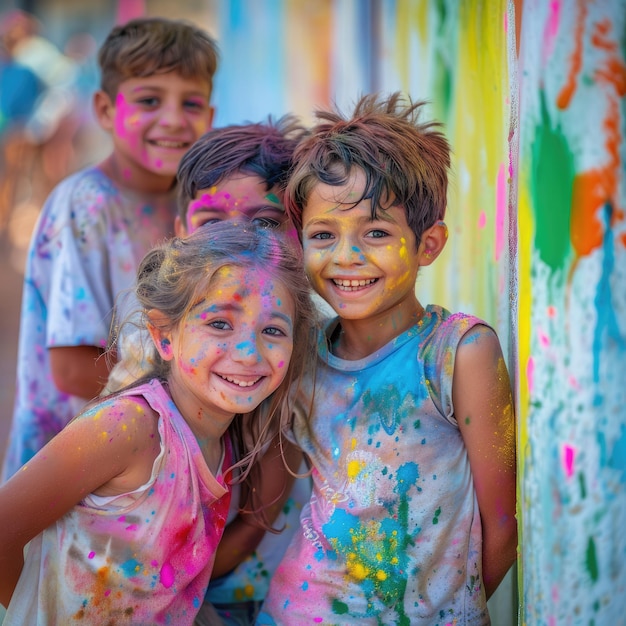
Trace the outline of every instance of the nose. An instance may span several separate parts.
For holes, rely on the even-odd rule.
[[[165,127],[178,129],[184,127],[186,119],[183,108],[179,103],[175,103],[167,103],[163,109],[159,121],[160,125]]]
[[[259,347],[256,333],[248,333],[250,334],[240,336],[233,346],[232,353],[232,359],[237,362],[246,365],[254,365],[261,361],[262,357]]]
[[[338,240],[334,248],[333,261],[335,265],[343,266],[354,265],[358,265],[364,263],[364,257],[362,251],[350,237],[341,237]]]

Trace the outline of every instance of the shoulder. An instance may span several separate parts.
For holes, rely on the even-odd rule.
[[[56,185],[47,198],[42,209],[41,223],[44,227],[48,225],[59,227],[68,219],[76,219],[81,212],[90,215],[97,215],[99,206],[106,204],[112,197],[118,193],[112,182],[97,167],[88,167],[67,177]]]
[[[152,407],[139,388],[135,390],[130,390],[126,393],[110,396],[89,407],[77,416],[71,423],[76,428],[95,429],[97,434],[103,437],[119,435],[130,445],[146,438],[154,436],[158,414]]]

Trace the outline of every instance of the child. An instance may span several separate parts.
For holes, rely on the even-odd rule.
[[[178,170],[179,208],[175,229],[179,237],[194,232],[202,225],[233,221],[242,227],[251,222],[272,229],[286,237],[295,237],[293,226],[286,216],[281,197],[281,189],[285,182],[296,146],[306,132],[294,116],[285,116],[274,122],[270,117],[267,122],[228,126],[211,130],[198,140],[182,159]],[[246,520],[251,516],[242,514],[236,517],[240,503],[239,487],[234,485],[228,524],[218,550],[211,583],[198,621],[215,626],[221,619],[224,624],[243,623],[252,624],[269,586],[270,579],[294,532],[298,528],[301,508],[310,496],[310,479],[295,480],[291,489],[277,480],[268,485],[263,467],[262,486],[275,489],[267,498],[282,503],[281,512],[272,525],[277,529],[283,529],[280,534],[266,533],[265,529]],[[122,337],[120,349],[124,357],[113,368],[107,385],[108,389],[117,389],[142,374],[147,364],[141,362],[143,340],[136,332],[133,337]],[[295,458],[290,467],[298,468]],[[301,467],[298,473],[304,473],[307,467]]]
[[[224,526],[229,500],[225,476],[232,465],[231,438],[242,432],[233,442],[244,455],[237,465],[245,472],[288,414],[287,399],[289,388],[305,366],[314,311],[297,251],[269,230],[225,223],[164,244],[146,255],[139,268],[136,291],[153,344],[153,372],[126,389],[91,404],[0,489],[0,601],[8,607],[4,624],[68,624],[77,620],[92,624],[192,624],[206,591],[216,547]],[[260,435],[252,442],[246,424]]]
[[[84,404],[100,392],[108,375],[107,359],[101,358],[108,337],[115,294],[131,286],[139,261],[150,248],[171,235],[176,206],[175,174],[182,155],[198,137],[210,128],[212,119],[210,96],[218,55],[215,42],[203,32],[183,22],[154,18],[135,20],[113,29],[100,49],[101,89],[94,96],[95,113],[100,126],[112,136],[112,152],[102,163],[79,172],[62,181],[47,200],[33,235],[25,274],[18,357],[16,402],[4,469],[6,479],[68,423]]]
[[[398,93],[383,101],[373,94],[361,99],[349,120],[334,112],[318,112],[318,123],[297,150],[284,204],[298,229],[304,245],[305,269],[313,287],[338,313],[320,336],[314,397],[311,376],[302,381],[300,405],[294,417],[293,438],[311,460],[314,492],[301,517],[301,527],[274,575],[259,624],[490,624],[486,601],[516,558],[514,421],[509,380],[498,340],[493,330],[477,318],[431,305],[423,307],[416,297],[415,284],[420,268],[431,264],[441,252],[448,238],[444,218],[450,157],[448,144],[435,123],[417,123],[422,104],[403,101]]]

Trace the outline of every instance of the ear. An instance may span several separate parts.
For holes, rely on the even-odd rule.
[[[174,228],[175,236],[181,238],[187,236],[188,232],[186,226],[183,221],[178,214],[175,218]]]
[[[106,131],[112,131],[114,127],[115,107],[108,94],[101,90],[99,90],[94,93],[93,100],[94,113],[97,120],[102,129]]]
[[[171,341],[170,321],[168,317],[160,311],[156,309],[152,309],[146,313],[148,318],[147,328],[150,334],[156,349],[164,361],[168,361],[173,359],[173,351]]]
[[[424,266],[430,265],[440,254],[445,246],[448,236],[448,230],[445,222],[439,220],[432,226],[424,231],[418,251],[419,265]]]
[[[207,132],[213,128],[213,124],[215,115],[215,109],[214,105],[209,107],[208,116],[208,125]]]

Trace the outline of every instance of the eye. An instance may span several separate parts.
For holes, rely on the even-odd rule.
[[[382,230],[376,229],[369,231],[366,236],[368,237],[375,238],[380,238],[387,237],[388,233]]]
[[[147,96],[138,100],[138,104],[142,105],[149,108],[153,108],[159,105],[159,100],[157,97],[153,96]]]
[[[277,337],[283,336],[287,336],[287,335],[284,331],[279,328],[275,327],[267,327],[269,328],[265,328],[262,332],[269,335]]]
[[[222,221],[218,218],[209,218],[205,219],[199,219],[195,222],[194,220],[195,228],[198,228],[205,225],[210,225],[218,223]]]
[[[251,221],[255,224],[264,229],[275,229],[279,228],[282,224],[278,220],[267,217],[256,217]]]
[[[219,330],[232,330],[232,327],[227,321],[223,320],[215,320],[211,322],[208,325]]]
[[[333,238],[332,234],[328,232],[318,232],[320,233],[316,233],[309,237],[312,239],[327,240]]]
[[[206,106],[204,102],[192,100],[189,100],[184,102],[184,107],[187,109],[194,111],[201,111],[206,108]]]

